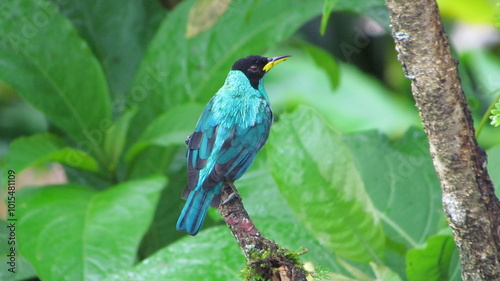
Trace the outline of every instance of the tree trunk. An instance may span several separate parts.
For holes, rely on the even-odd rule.
[[[391,25],[399,60],[403,67],[406,77],[412,81],[412,91],[425,131],[428,136],[431,153],[436,171],[440,180],[443,194],[443,205],[448,218],[448,223],[453,230],[455,242],[460,252],[463,280],[500,280],[500,203],[494,192],[494,188],[486,169],[486,155],[478,145],[474,135],[473,122],[466,98],[462,90],[457,66],[458,62],[453,58],[447,37],[443,29],[436,0],[385,0],[390,13]]]

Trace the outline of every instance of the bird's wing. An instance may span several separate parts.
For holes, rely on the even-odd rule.
[[[213,119],[212,108],[213,100],[211,100],[204,109],[195,129],[195,130],[188,138],[187,145],[188,143],[187,158],[188,180],[188,184],[181,197],[187,197],[190,191],[194,189],[198,183],[200,170],[204,168],[209,157],[211,155],[217,134],[218,123]]]
[[[200,170],[206,167],[207,161],[213,151],[216,138],[225,137],[222,144],[212,156],[216,157],[214,166],[200,186],[205,190],[209,190],[226,179],[234,180],[239,178],[248,168],[253,161],[257,153],[264,144],[267,139],[272,121],[272,113],[269,107],[266,107],[266,111],[259,117],[253,125],[247,128],[241,128],[237,125],[230,129],[222,127],[213,119],[213,115],[211,109],[213,104],[209,103],[204,110],[195,130],[188,139],[188,150],[187,154],[188,170],[188,184],[181,197],[186,198],[189,194],[199,183]],[[218,207],[218,201],[212,204]]]
[[[268,106],[265,112],[263,112],[264,118],[257,118],[255,123],[251,126],[246,128],[241,128],[238,126],[233,127],[225,140],[219,150],[216,157],[216,163],[201,186],[204,190],[208,190],[223,180],[237,180],[246,171],[253,161],[257,153],[265,143],[267,139],[272,121],[272,112]]]

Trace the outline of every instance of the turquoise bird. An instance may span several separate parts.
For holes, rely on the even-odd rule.
[[[187,155],[187,163],[188,183],[182,194],[182,198],[187,200],[176,225],[177,230],[187,232],[191,235],[196,235],[204,222],[209,206],[219,208],[221,189],[225,183],[231,184],[245,173],[268,138],[270,127],[273,121],[273,117],[267,93],[264,88],[263,79],[266,73],[274,66],[291,56],[281,56],[270,58],[253,55],[240,59],[234,63],[221,89],[216,93],[205,107],[193,133],[186,140],[188,148]]]

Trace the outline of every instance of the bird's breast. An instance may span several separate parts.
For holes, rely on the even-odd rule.
[[[213,115],[219,125],[229,128],[236,127],[243,129],[251,127],[258,123],[264,122],[270,110],[268,101],[262,98],[253,96],[246,96],[236,93],[228,97],[219,99],[214,101],[213,110]]]

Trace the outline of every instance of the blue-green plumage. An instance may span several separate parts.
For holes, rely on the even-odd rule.
[[[288,58],[288,56],[269,58],[258,56],[250,56],[236,61],[229,73],[223,86],[214,96],[205,107],[193,133],[188,138],[187,164],[188,168],[188,184],[183,193],[182,197],[187,200],[177,223],[177,229],[193,235],[197,234],[205,218],[209,206],[218,207],[220,203],[220,193],[224,182],[232,182],[240,178],[252,163],[257,153],[266,142],[273,119],[268,97],[263,85],[263,78],[266,72],[276,64]]]

